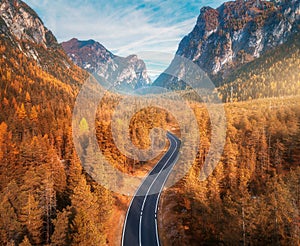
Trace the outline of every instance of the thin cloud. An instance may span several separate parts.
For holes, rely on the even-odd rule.
[[[117,55],[125,56],[147,50],[167,52],[174,54],[181,39],[190,32],[195,24],[200,8],[206,4],[215,7],[224,1],[202,1],[192,0],[188,2],[184,2],[177,0],[112,0],[108,1],[100,0],[58,0],[54,1],[44,0],[24,0],[36,10],[44,21],[47,27],[52,30],[57,37],[59,41],[63,41],[68,40],[74,37],[84,40],[89,39],[95,39]],[[160,72],[157,68],[152,69],[151,64],[146,62],[151,73]]]

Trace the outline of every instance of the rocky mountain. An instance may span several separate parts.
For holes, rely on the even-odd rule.
[[[0,32],[1,38],[5,45],[17,50],[28,58],[33,60],[44,70],[53,75],[58,76],[59,72],[66,69],[69,69],[74,65],[68,58],[51,31],[46,28],[41,20],[34,10],[33,10],[25,3],[19,0],[0,0]]]
[[[83,41],[74,38],[70,40],[62,43],[62,47],[75,64],[91,73],[103,78],[109,82],[112,82],[114,87],[121,89],[130,90],[149,85],[151,81],[147,74],[145,63],[135,55],[132,55],[125,58],[114,55],[99,43],[93,40]]]
[[[224,80],[224,84],[218,87],[219,96],[224,102],[235,101],[243,101],[255,99],[269,98],[291,96],[299,95],[300,93],[300,44],[300,33],[296,33],[289,38],[288,41],[272,50],[268,51],[260,57],[251,62],[248,63],[232,72],[229,77]]]
[[[0,245],[48,245],[53,244],[104,245],[106,241],[106,236],[103,228],[107,227],[102,211],[96,209],[99,216],[92,212],[82,209],[86,214],[95,220],[85,220],[94,225],[92,230],[87,231],[88,235],[94,234],[89,243],[75,239],[77,232],[66,235],[71,240],[61,239],[55,235],[61,235],[63,231],[58,223],[54,222],[54,218],[60,218],[62,210],[66,211],[73,202],[71,195],[81,180],[83,185],[79,190],[90,189],[82,170],[80,162],[76,156],[74,147],[72,122],[75,102],[83,82],[88,78],[88,73],[74,64],[67,56],[50,31],[44,26],[42,21],[32,9],[20,0],[0,0],[0,202]],[[109,207],[108,202],[113,198],[108,194],[104,196],[89,192],[81,198],[86,202],[92,196],[95,203],[89,205],[103,204],[103,208]],[[74,220],[69,221],[67,213],[64,222],[68,226],[74,225],[79,229],[81,222],[75,224],[80,213],[74,212]],[[72,173],[76,174],[75,182],[69,181],[75,177]],[[76,211],[75,206],[69,210]],[[90,105],[86,103],[87,110]],[[101,224],[99,219],[101,213]]]
[[[275,1],[249,0],[238,0],[226,2],[216,9],[209,7],[205,7],[201,9],[196,25],[190,34],[184,37],[180,43],[176,54],[186,58],[194,62],[202,68],[213,80],[216,84],[220,84],[236,69],[260,57],[260,56],[286,42],[292,34],[299,32],[300,18],[300,0],[279,0]],[[174,78],[170,78],[165,75],[161,75],[154,84],[159,85],[176,86],[178,80]],[[184,70],[182,67],[177,70],[178,75],[184,74]]]
[[[109,60],[114,58],[114,55],[109,51],[102,45],[100,43],[93,41],[95,40],[81,41],[77,40],[79,39],[74,38],[70,40],[61,44],[63,48],[70,58],[71,58],[74,63],[91,73],[94,73],[97,69],[97,68],[100,64],[108,62]]]
[[[1,113],[0,120],[10,124],[15,121],[16,112],[22,108],[24,118],[26,118],[26,123],[31,121],[30,115],[34,112],[35,118],[38,114],[39,121],[43,122],[42,117],[54,119],[54,114],[58,114],[57,108],[63,104],[65,108],[73,103],[75,95],[78,93],[82,84],[88,76],[87,72],[81,69],[72,62],[65,53],[50,30],[45,27],[42,21],[39,17],[27,4],[20,0],[0,0],[0,74],[1,78],[0,89],[0,102],[6,101],[5,107],[0,103]],[[27,98],[26,104],[24,106],[25,98]],[[51,125],[51,119],[47,122]],[[44,121],[43,125],[48,125]]]
[[[42,46],[45,48],[47,48],[57,44],[55,38],[51,32],[44,26],[42,21],[33,10],[29,8],[30,7],[23,2],[19,1],[0,0],[0,4],[1,3],[0,7],[1,21],[5,23],[7,29],[11,31],[10,39],[12,36],[20,41],[28,41]],[[5,31],[5,26],[2,25],[2,31]]]

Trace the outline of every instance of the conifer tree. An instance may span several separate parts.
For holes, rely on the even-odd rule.
[[[34,196],[30,193],[25,192],[25,194],[22,194],[23,200],[22,202],[24,202],[19,215],[19,220],[22,224],[26,226],[26,230],[28,231],[28,236],[33,244],[39,244],[43,242],[42,237],[43,219],[42,221],[43,212]]]
[[[32,245],[29,240],[27,236],[25,236],[22,242],[20,242],[22,243],[18,245],[20,246],[32,246]]]
[[[19,239],[21,235],[21,226],[17,219],[17,215],[15,211],[15,209],[12,205],[7,194],[0,194],[0,241],[4,244],[8,244],[11,242],[18,242]]]
[[[58,212],[57,215],[56,219],[53,220],[54,227],[54,231],[51,237],[51,246],[64,246],[69,244],[68,237],[69,239],[69,219],[70,213],[68,210],[64,209],[62,212]]]
[[[102,234],[103,226],[100,219],[99,210],[99,206],[97,202],[97,197],[90,191],[91,187],[87,184],[85,179],[82,177],[74,191],[73,195],[71,197],[72,209],[74,212],[74,219],[72,223],[72,228],[73,232],[72,237],[72,245],[102,245],[104,242],[104,238]]]

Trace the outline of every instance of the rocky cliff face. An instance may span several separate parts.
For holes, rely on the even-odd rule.
[[[73,62],[80,67],[92,73],[97,72],[97,75],[109,81],[112,86],[119,87],[127,90],[131,90],[137,88],[150,84],[150,80],[147,74],[144,62],[135,56],[130,56],[126,58],[119,57],[114,55],[110,52],[102,45],[92,40],[86,41],[80,41],[73,39],[60,45],[51,31],[46,28],[37,14],[30,7],[20,0],[0,0],[0,37],[7,47],[18,50],[27,57],[34,60],[41,68],[56,77],[62,75],[60,79],[63,79],[63,70],[68,70],[73,66]]]
[[[91,73],[94,73],[101,64],[105,63],[114,58],[114,55],[110,52],[103,46],[99,43],[92,40],[84,41],[80,41],[74,38],[62,43],[62,47],[74,63]]]
[[[299,31],[300,9],[300,0],[279,1],[243,0],[237,0],[224,3],[219,8],[215,9],[209,7],[205,7],[201,9],[196,25],[190,34],[183,38],[180,44],[176,54],[182,56],[191,60],[197,64],[206,72],[211,76],[216,83],[221,83],[224,78],[228,77],[233,70],[259,57],[266,52],[287,41],[292,34]],[[162,83],[161,77],[159,79],[160,83]]]
[[[6,0],[2,0],[0,3],[0,14],[2,19],[11,32],[13,37],[20,41],[27,41],[32,42],[45,47],[46,48],[56,44],[56,40],[52,33],[44,26],[42,21],[32,9],[23,2],[16,0],[12,1]]]
[[[147,74],[145,63],[135,55],[132,55],[125,58],[114,55],[102,45],[94,40],[80,41],[74,38],[69,41],[62,43],[62,47],[74,63],[91,73],[105,79],[113,86],[121,89],[130,90],[151,84],[150,79]]]
[[[53,75],[57,76],[59,70],[68,69],[74,65],[68,58],[57,41],[52,32],[45,27],[42,21],[34,11],[25,3],[19,0],[0,0],[0,37],[7,47],[18,50],[27,57],[34,60],[41,68]]]

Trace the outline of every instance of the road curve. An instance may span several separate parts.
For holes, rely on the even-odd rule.
[[[170,173],[178,158],[181,141],[175,136],[168,132],[167,137],[170,142],[169,148],[167,152],[150,172],[143,181],[132,199],[125,218],[123,229],[121,246],[155,246],[160,245],[157,224],[157,212],[159,199],[165,183]]]

